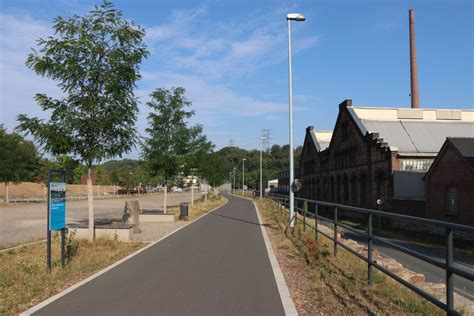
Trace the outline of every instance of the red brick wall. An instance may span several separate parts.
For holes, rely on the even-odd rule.
[[[448,143],[446,148],[442,151],[437,159],[436,163],[430,171],[426,181],[426,192],[427,208],[426,206],[427,217],[440,220],[454,222],[462,224],[474,226],[474,172],[467,166],[462,158],[454,150]],[[447,214],[447,188],[450,186],[456,187],[458,195],[458,215]]]

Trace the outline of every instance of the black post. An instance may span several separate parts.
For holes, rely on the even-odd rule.
[[[454,309],[453,281],[453,273],[449,270],[453,263],[453,230],[447,226],[446,231],[446,299],[447,305],[449,309]]]
[[[61,265],[64,269],[65,263],[65,228],[62,228],[61,231]]]
[[[372,217],[373,217],[372,213],[369,213],[368,220],[368,284],[371,285],[372,285]],[[380,219],[380,214],[379,217]]]
[[[334,212],[334,226],[333,224],[334,230],[334,256],[337,256],[337,231],[338,213],[338,209],[339,208],[335,207]]]
[[[65,228],[62,228],[61,231],[61,265],[64,269],[65,263]],[[62,170],[63,182],[66,183],[66,174],[64,170],[63,172]],[[66,197],[65,199],[65,204],[66,202]]]
[[[305,233],[306,229],[306,215],[308,208],[308,204],[306,200],[304,201],[303,210],[303,230]]]
[[[51,241],[50,220],[50,190],[51,174],[51,170],[48,170],[48,190],[47,195],[48,193],[47,204],[47,272],[51,274]]]
[[[318,252],[318,209],[319,205],[317,203],[315,206],[315,236],[316,250],[316,255]]]

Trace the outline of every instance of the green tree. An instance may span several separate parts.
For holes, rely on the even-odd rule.
[[[227,168],[224,160],[225,158],[217,153],[211,153],[206,155],[203,161],[199,170],[199,175],[207,180],[208,183],[212,184],[213,188],[217,187],[224,183],[224,181],[228,179],[230,170]]]
[[[8,191],[10,182],[30,181],[39,168],[39,157],[35,146],[31,141],[27,141],[22,137],[15,133],[7,133],[6,129],[0,124],[0,181],[5,182],[5,202],[9,203],[9,193]]]
[[[167,189],[169,182],[175,180],[176,176],[185,172],[192,168],[191,164],[195,162],[196,156],[208,151],[212,146],[202,134],[202,126],[198,124],[193,126],[189,125],[188,120],[194,115],[194,111],[186,109],[191,106],[191,102],[185,97],[185,89],[180,87],[169,90],[162,88],[157,89],[150,94],[151,99],[147,104],[152,111],[148,115],[149,126],[146,130],[149,136],[145,141],[143,146],[142,156],[147,163],[152,176],[160,175],[164,180],[164,210],[166,213],[166,205]]]
[[[107,172],[99,165],[97,165],[95,169],[96,181],[98,185],[107,185],[109,182],[109,178]]]
[[[117,184],[119,181],[119,177],[118,168],[116,166],[112,166],[109,173],[109,181],[113,184]]]
[[[73,183],[77,184],[81,184],[81,177],[87,173],[87,167],[81,164],[78,164],[76,168],[73,171]]]
[[[92,193],[92,185],[90,179],[91,168],[93,163],[128,152],[133,148],[136,138],[135,122],[138,110],[137,101],[133,91],[136,81],[140,78],[139,65],[148,54],[143,38],[145,34],[143,29],[123,17],[121,12],[117,11],[108,0],[84,16],[74,16],[67,18],[57,17],[54,22],[55,35],[45,39],[41,38],[37,41],[39,52],[33,51],[27,58],[26,65],[40,75],[57,81],[64,95],[61,99],[54,99],[44,94],[37,94],[35,98],[42,110],[52,112],[48,122],[37,118],[30,118],[23,114],[18,116],[19,130],[32,134],[43,147],[54,155],[67,154],[79,157],[88,169],[89,230],[92,241],[94,223]]]

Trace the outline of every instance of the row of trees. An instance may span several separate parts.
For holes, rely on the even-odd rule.
[[[42,93],[36,94],[35,99],[42,110],[50,114],[50,118],[46,120],[24,114],[18,115],[18,131],[32,136],[43,151],[49,153],[61,167],[72,171],[72,176],[75,180],[86,171],[88,176],[88,206],[90,239],[93,239],[94,219],[91,174],[94,167],[103,161],[128,153],[139,144],[142,162],[135,167],[135,180],[139,175],[151,181],[161,181],[166,187],[179,176],[189,174],[191,170],[196,170],[197,175],[207,179],[210,184],[219,185],[237,165],[237,160],[243,156],[250,160],[250,168],[254,164],[253,153],[243,155],[235,148],[213,152],[214,146],[202,132],[202,126],[188,124],[194,112],[183,88],[157,89],[150,94],[147,136],[142,138],[138,134],[135,127],[138,110],[138,99],[133,92],[140,77],[139,66],[149,53],[144,42],[145,30],[123,17],[121,12],[116,10],[108,0],[84,16],[58,17],[54,21],[54,36],[37,39],[38,51],[34,50],[27,58],[26,65],[38,75],[55,80],[63,93],[61,98],[53,98]],[[16,133],[4,138],[8,142],[22,142],[21,151],[36,150],[32,143],[20,139]],[[108,181],[119,181],[118,170],[111,170],[107,174]],[[18,167],[26,173],[34,162],[25,158],[24,165]],[[95,171],[100,181],[105,181],[100,166]],[[1,150],[8,155],[22,157],[20,152]],[[18,181],[11,174],[3,178],[7,181]]]
[[[87,169],[89,223],[90,239],[93,239],[94,220],[91,173],[94,164],[99,164],[103,160],[121,156],[129,152],[140,142],[144,172],[152,176],[161,178],[165,186],[178,175],[195,168],[205,177],[214,177],[221,166],[207,166],[217,162],[212,154],[213,146],[202,133],[202,125],[191,126],[188,122],[195,112],[190,110],[191,102],[186,100],[184,88],[157,89],[150,94],[147,136],[144,140],[140,139],[135,127],[138,110],[138,99],[133,92],[140,77],[139,66],[149,53],[144,42],[145,30],[123,17],[121,12],[116,10],[111,2],[106,1],[84,16],[58,17],[54,20],[54,36],[37,39],[38,51],[34,50],[27,58],[26,65],[38,75],[55,80],[64,95],[58,99],[39,93],[34,98],[43,111],[50,113],[50,118],[45,120],[23,114],[18,115],[18,131],[31,135],[44,151],[55,157],[72,157]]]

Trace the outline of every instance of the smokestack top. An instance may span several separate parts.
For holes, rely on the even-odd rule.
[[[418,79],[417,65],[416,56],[416,42],[415,38],[414,17],[414,10],[410,8],[409,13],[409,24],[410,46],[410,68],[411,90],[411,108],[420,108],[419,102]]]

